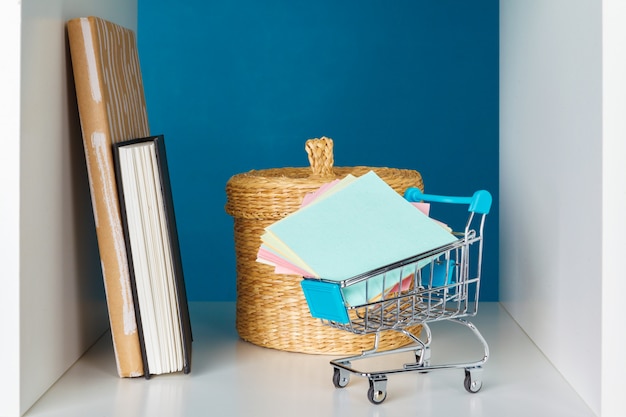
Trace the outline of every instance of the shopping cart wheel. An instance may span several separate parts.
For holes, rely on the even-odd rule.
[[[387,394],[386,390],[386,386],[387,378],[378,378],[376,379],[369,379],[369,387],[368,391],[367,396],[370,402],[374,404],[381,404],[386,398]]]
[[[337,388],[343,388],[347,386],[350,380],[350,374],[346,371],[343,370],[339,368],[334,368],[333,371],[333,378],[332,378],[334,386]]]
[[[465,369],[465,373],[464,386],[466,390],[470,393],[477,393],[482,387],[482,381],[476,377],[478,376],[476,375],[472,376],[472,371]]]

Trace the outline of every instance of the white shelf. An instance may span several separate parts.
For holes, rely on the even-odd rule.
[[[332,369],[328,362],[335,356],[292,353],[262,348],[240,340],[235,329],[235,303],[190,303],[194,337],[192,373],[156,376],[150,379],[121,379],[117,377],[110,335],[106,333],[29,411],[25,417],[133,416],[137,417],[229,415],[246,416],[343,416],[458,415],[487,417],[544,415],[554,417],[591,417],[595,415],[498,303],[481,303],[478,316],[472,319],[489,343],[491,356],[484,368],[482,390],[476,394],[468,394],[463,388],[463,370],[445,370],[422,374],[412,372],[389,376],[387,400],[381,405],[371,405],[365,396],[369,385],[366,379],[353,376],[347,388],[335,389],[332,383]],[[470,332],[461,326],[450,323],[436,323],[431,326],[433,332],[432,361],[445,363],[476,359],[482,353]],[[383,366],[394,358],[376,359]]]

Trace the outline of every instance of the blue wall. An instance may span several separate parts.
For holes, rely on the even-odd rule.
[[[335,140],[335,166],[367,165],[415,169],[422,173],[427,193],[466,195],[479,188],[489,189],[498,202],[498,1],[424,0],[322,0],[312,1],[282,0],[190,0],[183,2],[168,0],[139,0],[139,48],[152,133],[165,133],[189,300],[235,300],[235,263],[232,220],[224,211],[226,182],[232,175],[254,169],[308,165],[304,144],[307,138],[329,136]],[[491,301],[498,299],[498,209],[496,204],[487,224],[485,262],[481,299]]]

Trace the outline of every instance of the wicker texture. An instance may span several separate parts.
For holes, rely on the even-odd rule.
[[[272,267],[255,261],[265,228],[298,209],[305,194],[314,191],[327,182],[344,177],[349,174],[360,176],[372,170],[397,192],[402,193],[409,187],[417,187],[423,190],[423,182],[419,172],[412,170],[370,167],[333,167],[333,139],[324,138],[307,140],[305,147],[309,158],[310,168],[282,168],[250,171],[231,177],[226,186],[227,199],[226,212],[234,218],[234,233],[237,281],[236,325],[240,338],[260,346],[294,352],[318,354],[355,354],[371,348],[374,340],[374,335],[360,336],[325,326],[311,316],[300,285],[302,276],[275,274]],[[386,350],[405,345],[409,340],[399,332],[387,332],[381,335],[379,349]],[[417,325],[412,331],[417,334],[420,330]]]

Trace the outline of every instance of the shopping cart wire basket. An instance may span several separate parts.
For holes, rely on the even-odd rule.
[[[369,379],[368,399],[375,404],[381,404],[386,398],[387,375],[415,371],[422,373],[434,370],[455,368],[465,370],[464,388],[471,393],[477,393],[482,387],[482,366],[487,362],[489,355],[488,344],[476,327],[465,318],[475,316],[478,310],[485,218],[491,209],[492,197],[488,191],[482,190],[476,192],[470,197],[456,197],[424,194],[417,188],[408,188],[404,195],[409,202],[421,202],[468,205],[468,216],[464,231],[452,232],[459,238],[454,242],[341,281],[305,277],[301,284],[311,315],[321,320],[326,325],[358,334],[375,334],[373,348],[356,355],[330,361],[333,368],[333,382],[336,388],[346,387],[352,374]],[[470,329],[483,346],[483,356],[473,362],[438,364],[431,364],[430,348],[432,336],[428,323],[444,320],[457,322]],[[362,371],[352,367],[352,362],[376,356],[407,352],[415,353],[415,362],[404,364],[400,368],[377,371]],[[399,331],[414,343],[395,349],[383,351],[378,350],[379,337],[382,331]],[[345,295],[349,290],[357,288],[366,295],[362,299],[366,301],[357,305],[349,304]],[[410,332],[407,327],[422,324],[422,333],[418,336]]]

